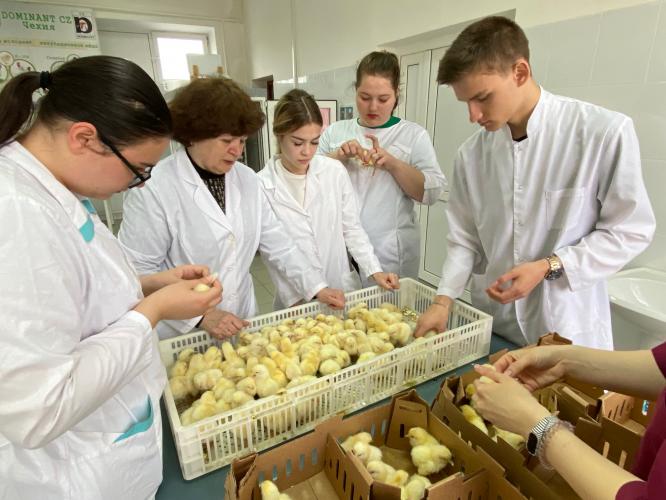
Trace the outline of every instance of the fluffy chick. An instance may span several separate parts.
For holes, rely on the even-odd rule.
[[[341,443],[341,447],[346,451],[350,451],[357,442],[362,442],[366,444],[370,444],[372,440],[371,434],[367,432],[362,432],[355,434],[348,437]]]
[[[407,434],[410,442],[410,446],[413,447],[420,445],[431,444],[439,444],[438,440],[424,429],[420,427],[415,426],[410,429]]]
[[[401,500],[422,500],[425,495],[426,489],[432,484],[428,478],[414,473],[409,479],[406,485],[402,488],[401,495]]]
[[[257,395],[261,398],[276,394],[281,388],[280,384],[272,378],[267,367],[263,365],[259,364],[254,367],[254,376],[256,384]]]
[[[499,428],[496,426],[491,426],[490,430],[493,434],[493,440],[497,441],[498,437],[501,438],[514,448],[519,450],[524,446],[525,440],[521,435]]]
[[[382,457],[382,453],[379,448],[369,444],[362,442],[356,442],[350,451],[359,458],[364,465],[372,461],[381,461]]]
[[[260,489],[262,497],[262,500],[292,500],[288,495],[280,493],[277,487],[273,482],[269,480],[264,480],[260,485]]]
[[[484,421],[474,409],[469,405],[461,405],[460,409],[464,417],[469,423],[473,425],[479,429],[488,436],[489,432],[488,429]]]
[[[366,468],[374,480],[381,482],[387,482],[387,479],[396,473],[396,471],[391,465],[387,464],[380,460],[369,461],[366,465]]]
[[[452,460],[452,455],[449,449],[445,446],[441,444],[437,444],[427,443],[429,444],[419,445],[412,448],[410,453],[412,461],[417,468],[418,474],[426,476],[436,473],[443,469]]]

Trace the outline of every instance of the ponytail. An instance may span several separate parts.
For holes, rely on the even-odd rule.
[[[32,96],[35,91],[40,88],[40,72],[30,71],[19,75],[9,80],[0,92],[0,147],[8,142],[21,132],[24,127],[28,127],[32,121],[35,108]]]
[[[27,72],[12,78],[0,92],[0,146],[4,145],[35,123],[40,123],[48,127],[55,127],[62,120],[92,123],[97,129],[99,134],[117,147],[125,146],[150,138],[170,136],[172,129],[171,116],[166,103],[154,81],[135,63],[121,58],[108,56],[92,56],[72,60],[64,64],[52,73]],[[47,89],[45,94],[33,105],[33,93],[41,87]]]

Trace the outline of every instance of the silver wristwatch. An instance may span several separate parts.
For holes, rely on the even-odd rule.
[[[553,254],[553,255],[546,257],[546,259],[549,265],[549,269],[545,275],[545,280],[554,280],[560,278],[562,275],[564,270],[562,262],[557,255]]]
[[[542,419],[533,427],[528,436],[526,444],[527,451],[533,456],[537,456],[540,446],[542,443],[543,438],[548,431],[560,421],[557,417],[550,415]]]

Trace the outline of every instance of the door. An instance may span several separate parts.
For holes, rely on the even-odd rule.
[[[433,140],[434,147],[442,170],[450,184],[453,178],[453,164],[456,152],[461,144],[476,131],[477,127],[469,122],[466,105],[457,101],[451,88],[445,85],[438,85],[436,79],[439,62],[448,47],[431,50],[431,59],[426,119],[426,127]],[[431,206],[420,206],[421,214],[421,265],[419,278],[437,287],[441,276],[442,268],[446,255],[448,228],[446,217],[446,207],[449,195],[448,191],[443,193],[439,200]],[[469,302],[469,293],[466,291],[462,298]]]
[[[399,104],[396,110],[396,115],[419,124],[426,128],[428,94],[431,58],[431,50],[426,50],[421,52],[405,55],[400,58],[400,70],[401,68],[399,95]]]

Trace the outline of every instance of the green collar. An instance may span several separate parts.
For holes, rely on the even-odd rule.
[[[357,123],[361,126],[365,128],[374,129],[379,129],[388,128],[398,123],[401,119],[397,116],[391,115],[387,122],[379,126],[374,127],[370,127],[364,126],[360,123],[360,119],[357,119]]]

